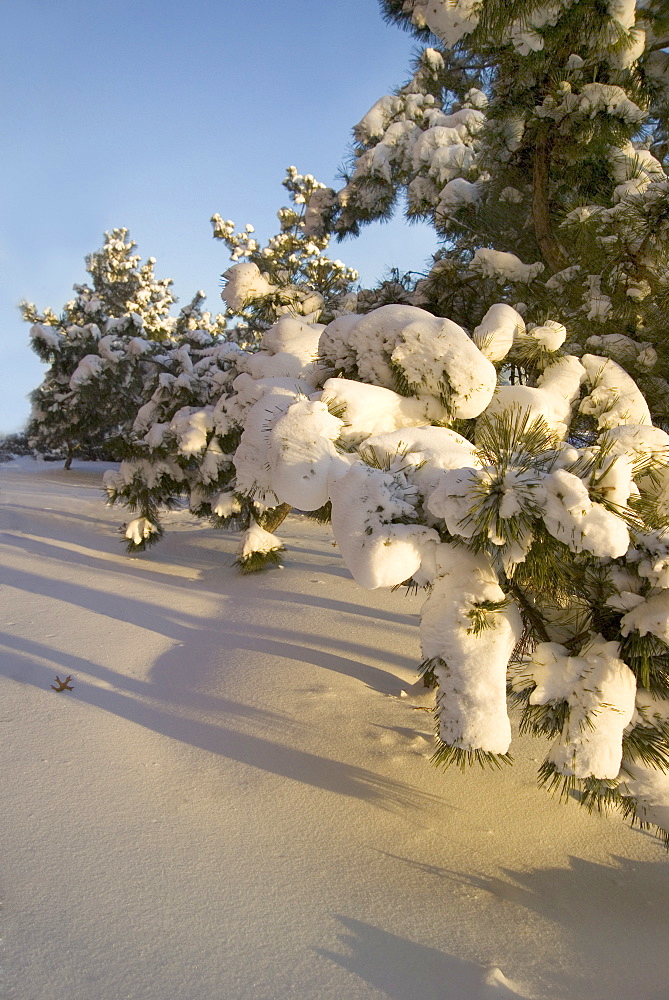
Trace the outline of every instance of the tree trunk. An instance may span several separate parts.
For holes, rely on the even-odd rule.
[[[536,238],[545,261],[554,274],[566,267],[568,263],[564,252],[553,234],[551,225],[549,188],[552,141],[546,123],[541,123],[536,139],[534,160],[532,213]]]

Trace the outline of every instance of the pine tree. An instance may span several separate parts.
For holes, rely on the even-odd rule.
[[[234,223],[215,214],[212,218],[214,237],[224,242],[234,263],[222,276],[226,283],[221,295],[228,307],[228,316],[235,319],[236,337],[241,342],[256,346],[261,335],[283,315],[295,316],[307,323],[319,321],[328,322],[339,313],[354,310],[356,298],[352,288],[359,275],[339,260],[333,260],[324,255],[329,243],[329,235],[307,235],[307,222],[315,204],[321,205],[329,197],[329,190],[311,175],[300,175],[292,165],[282,183],[290,195],[291,204],[278,210],[280,232],[269,239],[267,246],[260,246],[253,234],[256,230],[250,225],[236,234]]]
[[[669,11],[661,0],[635,4],[633,0],[562,0],[545,4],[529,0],[436,0],[384,0],[385,16],[403,25],[434,46],[423,50],[409,84],[377,102],[355,129],[356,157],[345,188],[314,204],[310,217],[313,233],[355,234],[367,222],[388,217],[404,192],[408,217],[428,219],[444,243],[427,275],[412,290],[397,297],[473,328],[494,301],[517,305],[527,322],[541,323],[548,315],[568,325],[574,348],[594,349],[619,361],[638,379],[658,421],[668,422],[669,370],[664,318],[669,300],[669,204],[667,173],[669,105]]]
[[[187,330],[176,327],[183,341],[170,351],[162,353],[153,381],[146,385],[146,403],[136,415],[119,472],[105,477],[110,502],[125,505],[136,515],[125,528],[129,550],[140,552],[163,537],[161,509],[171,509],[187,497],[191,512],[217,526],[244,530],[237,565],[248,573],[278,562],[283,546],[273,534],[290,509],[251,478],[241,484],[233,460],[243,434],[247,413],[277,379],[304,392],[313,391],[321,320],[354,310],[357,298],[351,288],[358,275],[340,261],[325,256],[329,238],[307,238],[302,228],[308,200],[325,186],[291,166],[283,183],[291,195],[292,206],[279,209],[281,231],[261,247],[250,224],[237,234],[233,223],[213,216],[214,236],[226,243],[234,263],[225,273],[222,297],[227,304],[225,342],[217,338],[223,327],[213,331],[193,302]]]
[[[176,318],[172,335],[154,358],[152,371],[144,384],[144,402],[136,411],[124,437],[120,469],[105,473],[104,482],[110,503],[123,505],[135,514],[125,528],[128,552],[143,551],[160,540],[164,533],[160,510],[172,510],[186,497],[194,514],[211,517],[219,527],[234,523],[237,505],[232,501],[220,516],[232,471],[229,449],[237,444],[238,436],[226,437],[226,430],[218,437],[215,432],[221,429],[221,418],[214,405],[229,393],[231,380],[235,377],[234,362],[244,352],[226,337],[226,318],[203,311],[204,293],[199,292]]]
[[[290,227],[300,246],[389,215],[404,189],[410,215],[430,218],[445,243],[429,274],[415,285],[399,279],[358,300],[359,313],[321,314],[326,327],[312,322],[309,281],[300,293],[299,271],[282,266],[276,273],[251,236],[215,219],[218,232],[246,262],[230,269],[224,296],[230,309],[245,312],[241,334],[258,349],[225,354],[224,390],[205,405],[136,430],[148,452],[181,451],[179,480],[198,490],[207,483],[196,468],[217,441],[226,477],[220,505],[198,494],[217,516],[251,512],[240,561],[259,566],[277,547],[257,513],[298,507],[330,520],[343,560],[362,587],[425,587],[421,632],[425,681],[436,688],[437,764],[501,766],[512,761],[508,698],[519,707],[521,731],[552,741],[539,778],[564,794],[576,790],[587,808],[615,807],[669,839],[669,434],[664,430],[668,363],[661,316],[667,301],[667,11],[661,2],[574,0],[544,4],[529,0],[391,0],[384,9],[435,44],[422,53],[410,84],[377,104],[357,127],[358,156],[343,192],[316,187]]]
[[[74,286],[75,297],[66,304],[60,317],[49,309],[40,313],[32,303],[22,303],[23,318],[31,324],[31,345],[42,361],[49,365],[42,383],[32,394],[33,409],[27,432],[35,448],[42,453],[64,453],[68,469],[75,453],[95,457],[102,454],[113,457],[120,448],[124,429],[143,399],[144,383],[151,357],[158,343],[168,338],[175,324],[168,311],[174,300],[171,291],[171,279],[157,280],[154,275],[155,258],[149,258],[143,265],[125,228],[106,233],[103,247],[85,259],[91,283]]]
[[[554,319],[530,328],[512,306],[496,302],[472,332],[415,306],[391,305],[333,321],[319,334],[322,370],[315,388],[256,385],[263,395],[245,414],[243,434],[234,457],[238,486],[321,515],[329,512],[341,556],[357,582],[366,587],[427,587],[420,625],[426,682],[437,687],[438,742],[435,763],[498,767],[511,761],[507,691],[521,709],[521,731],[554,739],[539,776],[564,794],[576,788],[588,808],[617,807],[667,837],[669,833],[669,535],[669,434],[652,424],[647,402],[634,380],[607,356],[569,354],[566,328]]]
[[[399,303],[328,324],[320,338],[321,391],[265,402],[263,427],[250,410],[235,462],[242,479],[285,502],[331,512],[333,529],[345,563],[362,586],[426,586],[421,629],[426,681],[437,686],[438,763],[499,765],[510,761],[506,684],[521,710],[521,730],[553,740],[539,778],[564,793],[577,789],[587,808],[615,807],[669,839],[669,543],[667,399],[669,391],[663,314],[667,304],[667,12],[665,4],[588,0],[554,2],[386,2],[388,13],[440,43],[424,51],[409,85],[377,103],[356,129],[357,159],[344,190],[317,192],[304,221],[306,235],[348,234],[391,213],[403,189],[410,215],[430,218],[445,244],[429,274],[413,288],[394,282]]]

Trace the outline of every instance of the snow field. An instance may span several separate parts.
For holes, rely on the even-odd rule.
[[[602,821],[535,788],[536,741],[514,740],[517,764],[503,773],[436,771],[427,763],[433,742],[430,697],[413,688],[419,652],[418,613],[422,598],[360,589],[349,577],[326,529],[293,515],[285,525],[286,570],[242,578],[231,567],[239,537],[201,527],[176,511],[161,549],[134,560],[123,555],[116,514],[100,505],[101,467],[81,464],[68,474],[50,465],[21,460],[0,468],[3,586],[2,722],[5,781],[3,788],[5,992],[9,1000],[87,1000],[104,997],[156,1000],[313,1000],[415,1000],[486,1000],[522,996],[546,1000],[660,1000],[667,982],[666,925],[669,866],[659,843],[614,817]],[[56,695],[49,687],[55,676],[72,675],[73,691]]]

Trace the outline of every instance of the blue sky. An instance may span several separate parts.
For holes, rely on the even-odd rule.
[[[143,257],[156,256],[156,276],[173,278],[176,295],[184,303],[199,287],[207,292],[209,309],[219,310],[220,274],[229,265],[224,246],[211,238],[210,216],[216,212],[240,225],[252,223],[261,239],[276,231],[276,211],[285,201],[281,180],[288,164],[337,187],[337,171],[346,158],[351,128],[378,98],[406,80],[415,43],[408,34],[383,22],[375,0],[149,0],[109,4],[92,0],[3,0],[2,13],[5,44],[0,70],[4,99],[0,113],[4,149],[0,165],[0,433],[20,429],[30,412],[26,394],[40,382],[43,368],[28,347],[27,329],[16,308],[22,298],[59,310],[70,296],[73,283],[85,280],[84,256],[101,246],[103,231],[126,225]],[[334,246],[332,255],[359,269],[364,284],[371,285],[391,265],[420,271],[435,246],[431,230],[398,222],[369,227],[359,239]]]

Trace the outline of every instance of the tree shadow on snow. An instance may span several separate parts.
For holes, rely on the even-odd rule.
[[[162,735],[216,755],[273,774],[342,795],[363,799],[380,808],[392,811],[424,808],[439,799],[404,783],[371,771],[289,746],[278,740],[270,740],[218,722],[209,722],[161,707],[157,691],[153,701],[142,700],[127,694],[86,683],[77,672],[76,695],[77,700],[126,719]],[[28,656],[24,660],[21,681],[46,690],[53,679],[53,668],[44,665],[44,660]],[[218,710],[221,715],[242,716],[260,723],[264,733],[267,729],[267,713],[230,701],[225,708],[219,704]],[[18,661],[4,660],[0,672],[15,679],[21,665]],[[278,737],[286,735],[286,729],[290,730],[290,721],[269,716]],[[68,656],[64,669],[70,669],[72,658]],[[59,658],[51,652],[51,662],[58,664]],[[25,671],[26,660],[30,666],[29,676]],[[86,663],[91,673],[94,666]]]
[[[113,572],[120,577],[132,576],[149,580],[164,579],[170,569],[177,567],[187,567],[189,580],[196,579],[202,572],[202,555],[191,560],[187,554],[191,547],[181,545],[179,557],[165,558],[148,560],[128,555],[124,549],[124,541],[116,530],[113,536],[106,532],[91,538],[84,535],[73,542],[73,534],[84,520],[100,525],[99,520],[76,513],[65,513],[58,511],[35,511],[28,525],[14,521],[6,515],[8,506],[2,508],[6,521],[1,538],[3,545],[11,546],[30,555],[53,561],[65,562],[107,575]],[[39,530],[43,521],[46,525],[49,534],[39,538],[33,537]],[[96,548],[87,547],[93,541]],[[230,567],[234,560],[230,555]],[[225,570],[225,564],[218,568]]]
[[[12,503],[2,504],[2,513],[8,521],[7,527],[11,530],[20,530],[25,523],[33,529],[30,533],[34,533],[35,525],[42,521],[51,521],[55,519],[57,524],[64,522],[88,522],[89,524],[100,525],[100,518],[73,511],[64,511],[45,507],[41,505],[32,506],[25,504]],[[54,537],[53,526],[49,523],[49,536]],[[66,538],[71,539],[71,531]],[[48,543],[48,538],[43,540]]]
[[[14,657],[4,655],[0,668],[0,674],[47,691],[56,672],[76,673],[76,699],[126,719],[170,738],[230,760],[338,794],[363,799],[381,808],[392,811],[423,808],[440,800],[405,783],[366,769],[287,745],[293,731],[299,727],[299,721],[283,715],[209,695],[200,696],[185,687],[182,674],[181,684],[164,682],[158,670],[159,682],[142,682],[82,659],[58,652],[39,643],[7,636],[0,638],[0,645],[15,649]],[[190,711],[202,711],[203,700],[208,711],[217,714],[214,722],[193,716]],[[85,674],[124,689],[111,690],[83,680]],[[270,729],[277,736],[274,740],[243,730],[241,725],[254,726],[264,734]]]
[[[341,954],[320,948],[314,949],[319,956],[344,968],[393,1000],[494,1000],[514,1000],[527,994],[513,991],[500,984],[492,987],[486,985],[487,970],[478,964],[463,960],[437,949],[408,940],[364,922],[336,914],[347,932],[338,936],[345,953]]]
[[[196,643],[198,650],[208,646],[222,655],[240,649],[265,653],[311,664],[355,678],[381,693],[397,693],[401,683],[394,673],[364,662],[362,657],[369,656],[411,670],[416,664],[412,658],[376,649],[356,640],[341,639],[336,636],[322,636],[271,626],[256,625],[253,621],[235,623],[229,618],[209,619],[117,594],[101,591],[65,580],[41,576],[6,567],[3,571],[3,584],[30,593],[39,594],[86,609],[117,621],[124,621],[137,627],[183,643]],[[354,659],[339,655],[329,649],[336,649],[353,654]],[[309,645],[309,641],[328,647],[322,650]]]
[[[302,560],[297,557],[301,554],[301,550],[291,549],[288,542],[284,556],[285,568],[290,569],[295,569],[305,573],[316,572],[321,575],[338,577],[343,579],[352,580],[351,572],[340,563],[336,564],[323,561],[322,563],[308,562]],[[280,536],[280,531],[279,536],[282,542],[286,540]]]
[[[161,550],[162,557],[149,560],[143,556],[129,556],[123,551],[121,542],[106,535],[95,539],[96,549],[86,548],[86,537],[72,544],[72,527],[69,523],[59,529],[58,520],[55,525],[50,522],[52,513],[66,521],[94,520],[83,516],[50,511],[43,519],[48,521],[49,535],[41,538],[29,537],[22,533],[14,535],[3,530],[2,543],[43,559],[68,563],[102,573],[108,584],[110,573],[122,579],[129,576],[167,582],[170,568],[183,567],[189,571],[188,585],[204,592],[218,594],[221,588],[214,583],[215,590],[211,590],[207,577],[235,574],[235,590],[250,588],[255,599],[266,599],[341,612],[367,618],[376,623],[417,629],[418,614],[397,612],[333,598],[323,594],[306,594],[281,590],[262,585],[258,576],[240,577],[234,565],[234,554],[185,544],[183,538],[179,540],[178,553],[170,554],[168,541]],[[355,592],[362,593],[346,569],[340,574],[349,581]],[[323,575],[323,566],[306,567],[316,578]],[[212,560],[216,557],[220,558],[219,564],[212,568]],[[296,568],[288,555],[288,568]],[[175,574],[175,584],[180,578]],[[34,521],[30,526],[36,528]]]
[[[608,865],[575,856],[569,858],[570,867],[521,870],[502,868],[505,878],[460,874],[460,880],[484,890],[504,902],[523,907],[563,927],[572,940],[572,947],[583,955],[583,965],[593,971],[593,980],[581,994],[588,1000],[609,1000],[613,997],[640,1000],[667,1000],[669,975],[669,867],[658,843],[658,862],[650,862],[614,856]]]
[[[299,592],[277,591],[263,588],[259,586],[256,591],[257,595],[293,604],[299,604],[309,607],[321,608],[369,618],[379,623],[379,627],[386,628],[388,624],[416,629],[418,625],[418,614],[407,614],[399,612],[394,612],[343,601],[323,595],[312,595]]]
[[[109,532],[109,513],[102,508],[97,530],[86,522],[78,536],[60,510],[33,509],[14,513],[21,522],[2,537],[4,542],[40,561],[38,573],[6,566],[2,582],[27,594],[25,609],[30,616],[30,595],[43,595],[64,607],[62,641],[72,620],[67,604],[138,629],[137,642],[151,632],[174,643],[140,680],[130,670],[116,669],[53,649],[49,644],[8,635],[1,640],[11,653],[3,658],[0,673],[47,691],[56,674],[74,674],[75,691],[72,697],[174,739],[224,758],[340,794],[361,798],[387,809],[422,808],[438,799],[390,777],[291,745],[295,734],[306,730],[297,716],[253,707],[219,695],[227,664],[244,665],[243,682],[260,689],[269,670],[276,676],[296,662],[347,676],[382,694],[397,694],[402,682],[388,664],[411,670],[415,664],[412,658],[358,641],[343,629],[331,635],[311,634],[300,627],[300,608],[295,608],[293,628],[265,625],[265,614],[254,623],[253,607],[287,599],[282,591],[240,576],[219,561],[229,553],[189,545],[177,534],[167,537],[157,557],[128,559]],[[332,602],[319,598],[327,611],[377,616],[351,602]],[[75,620],[93,633],[98,623],[88,616]],[[77,484],[66,472],[52,477],[65,485]],[[153,601],[142,599],[142,580],[147,581]],[[217,544],[230,550],[235,540],[227,536]],[[285,621],[286,615],[273,609],[273,620]],[[191,578],[177,572],[178,566],[187,566]],[[203,608],[204,612],[189,613],[189,607]],[[20,535],[22,529],[41,538]],[[48,513],[48,527],[40,515]],[[305,612],[304,629],[310,624]],[[221,534],[212,532],[215,543]]]
[[[545,976],[553,979],[554,996],[571,1000],[667,1000],[669,975],[669,865],[658,843],[658,860],[649,862],[612,855],[610,865],[571,855],[568,867],[517,869],[502,867],[500,876],[457,871],[397,855],[387,855],[436,880],[445,880],[481,890],[490,895],[505,917],[506,927],[527,925],[527,916],[522,910],[529,911],[548,925],[541,936],[546,948]],[[560,927],[559,940],[569,940],[570,967],[551,976],[548,966],[555,964],[553,936],[550,932],[550,923]],[[436,886],[428,881],[426,890],[434,892]],[[576,973],[576,969],[587,970],[587,975]],[[538,947],[534,941],[530,946],[536,952]]]
[[[0,674],[20,683],[31,683],[43,688],[32,673],[26,673],[25,666],[27,662],[40,669],[48,661],[58,673],[66,672],[76,674],[78,683],[81,676],[86,675],[99,681],[123,689],[142,702],[152,700],[186,710],[214,712],[249,718],[261,722],[264,728],[275,727],[282,729],[294,725],[294,720],[282,713],[271,711],[246,704],[180,684],[148,682],[75,655],[56,650],[51,646],[31,640],[0,633],[0,647],[6,650],[13,650],[18,659],[14,663],[5,656],[0,664]],[[52,668],[48,667],[40,677],[52,675]]]

